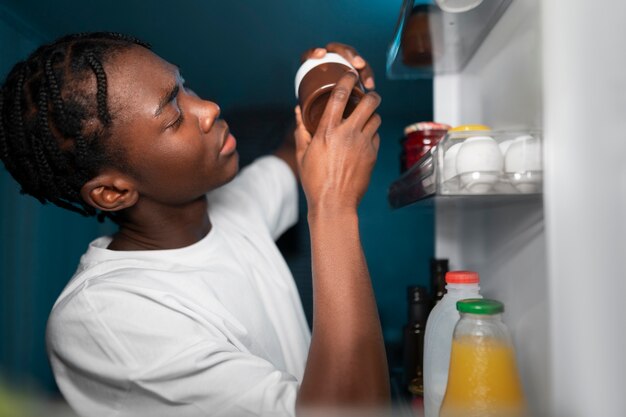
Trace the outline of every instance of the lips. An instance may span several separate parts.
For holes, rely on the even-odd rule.
[[[224,131],[222,143],[220,151],[220,156],[226,156],[231,154],[235,152],[236,148],[236,140],[230,132],[228,127],[224,121],[224,123],[226,126]]]
[[[221,145],[220,150],[223,149],[223,148],[227,141],[228,137],[228,136],[230,133],[230,131],[228,126],[225,121],[224,123],[223,121],[224,127],[224,131],[222,135],[222,141]]]

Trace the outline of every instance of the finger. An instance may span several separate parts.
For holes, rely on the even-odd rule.
[[[295,109],[296,126],[294,134],[295,138],[296,146],[296,157],[299,164],[302,160],[302,158],[311,141],[311,137],[304,125],[302,118],[300,106],[296,106]]]
[[[313,52],[312,58],[314,58],[318,59],[324,57],[327,51],[325,48],[315,48],[315,50]]]
[[[377,155],[380,145],[380,136],[377,132],[373,139],[372,144],[373,148]]]
[[[363,59],[357,51],[351,46],[345,44],[334,42],[327,44],[326,49],[330,52],[334,52],[340,54],[350,62],[354,68],[358,70],[361,79],[364,85],[367,89],[371,89],[375,88],[374,74],[372,69],[365,59]]]
[[[382,120],[379,114],[375,113],[369,118],[369,119],[365,125],[362,130],[363,134],[369,137],[371,137],[375,135],[380,126],[382,122]]]
[[[318,59],[323,57],[326,53],[326,49],[325,48],[321,48],[317,47],[319,48],[310,48],[305,51],[301,56],[301,62],[303,62],[311,58]]]
[[[357,76],[352,72],[347,71],[339,80],[331,92],[330,97],[327,103],[319,123],[318,130],[322,129],[324,131],[335,126],[338,126],[343,121],[343,115],[346,105],[357,80]]]
[[[325,48],[315,47],[317,48],[311,48],[305,51],[301,56],[301,62],[303,62],[310,58],[317,59],[322,58],[326,53],[327,52]]]
[[[362,69],[366,66],[366,62],[358,53],[354,48],[348,45],[336,42],[332,42],[326,45],[326,49],[330,52],[338,53],[346,59],[352,66],[358,70]]]
[[[363,82],[363,85],[369,90],[371,90],[375,88],[374,74],[372,68],[371,68],[368,63],[362,70],[359,70],[360,77]]]
[[[363,96],[350,116],[348,117],[347,122],[351,124],[356,130],[361,131],[363,130],[365,125],[375,112],[381,102],[381,96],[374,92],[370,92]]]

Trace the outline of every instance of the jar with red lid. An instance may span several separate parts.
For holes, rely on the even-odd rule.
[[[450,128],[447,124],[431,122],[419,122],[407,126],[404,130],[404,136],[401,140],[402,147],[401,162],[401,173],[409,169],[434,147],[445,135]]]

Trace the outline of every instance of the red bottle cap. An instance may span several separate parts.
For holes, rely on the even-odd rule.
[[[448,271],[445,276],[446,283],[453,284],[466,284],[479,283],[479,273],[472,271]]]

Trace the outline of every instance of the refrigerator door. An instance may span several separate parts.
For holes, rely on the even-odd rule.
[[[623,45],[626,38],[626,3],[619,1],[590,2],[586,1],[542,0],[544,126],[546,137],[546,157],[545,208],[549,283],[551,392],[555,416],[597,416],[616,417],[626,415],[626,316],[623,309],[626,286],[624,263],[626,256],[626,145],[622,132],[626,129],[626,50]]]
[[[622,307],[626,286],[623,261],[626,256],[626,143],[621,132],[626,131],[626,50],[622,45],[626,35],[626,2],[595,2],[555,0],[525,0],[512,3],[461,73],[435,76],[435,120],[451,124],[484,123],[495,129],[538,128],[544,131],[544,197],[529,201],[489,204],[478,198],[467,201],[436,200],[436,257],[450,257],[451,267],[474,269],[481,272],[483,295],[502,300],[506,306],[505,319],[512,330],[524,385],[534,416],[621,417],[626,411],[626,321]]]

